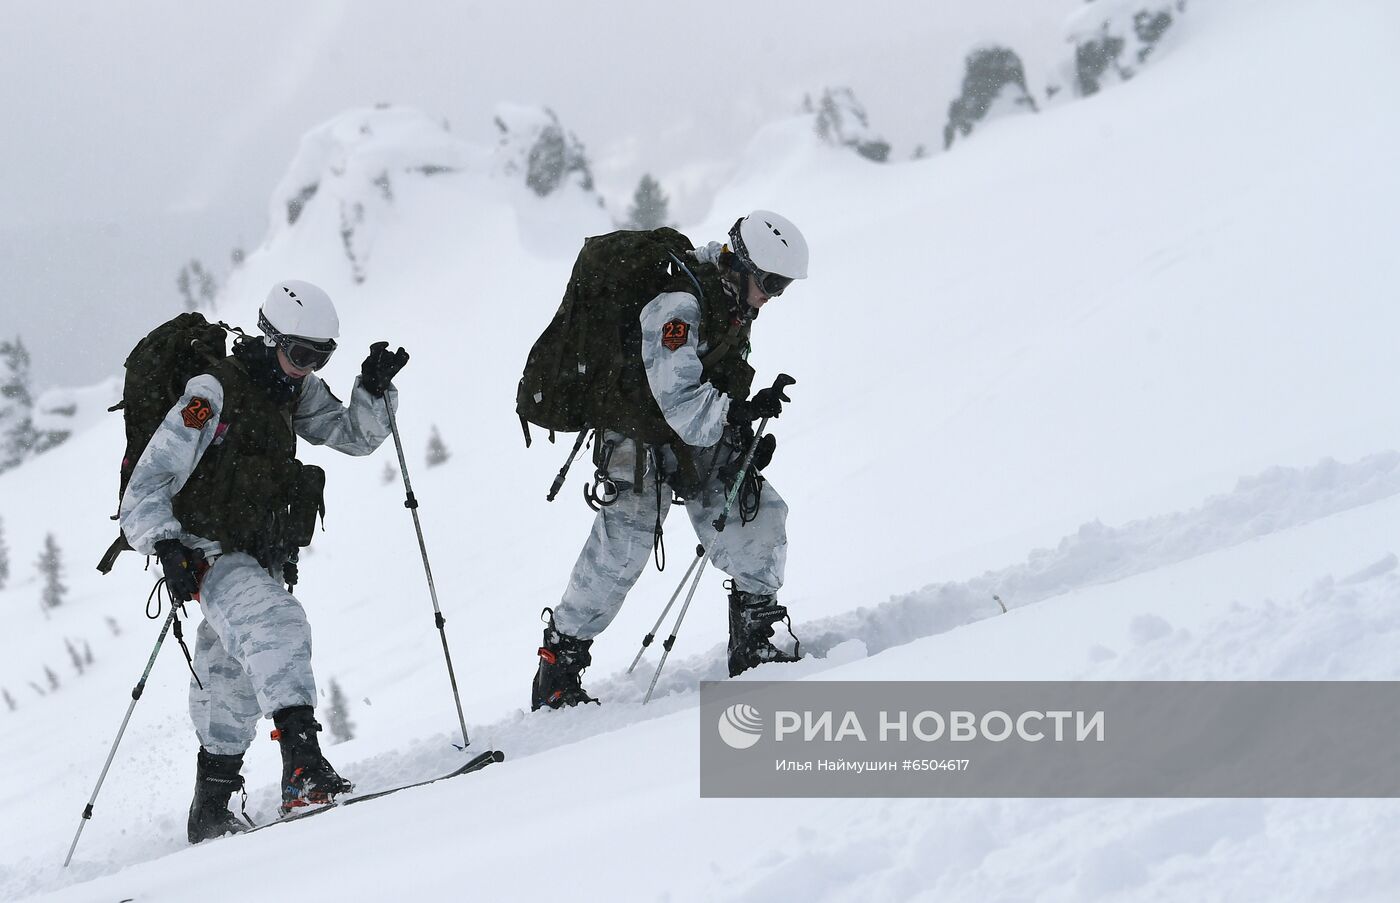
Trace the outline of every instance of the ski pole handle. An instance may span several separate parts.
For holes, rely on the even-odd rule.
[[[712,523],[717,532],[723,532],[726,526],[728,515],[740,493],[760,440],[765,433],[769,418],[765,416],[760,422],[753,439],[749,445],[741,466],[731,488],[720,516]],[[787,387],[795,384],[797,380],[789,375],[780,372],[772,386],[773,395],[786,399],[784,392]]]
[[[784,393],[787,387],[796,384],[796,379],[787,374],[780,373],[776,378],[772,386],[774,394],[788,401]]]

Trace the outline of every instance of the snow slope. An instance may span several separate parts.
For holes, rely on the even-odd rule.
[[[1319,0],[1223,0],[1195,7],[1138,78],[1086,100],[995,122],[937,159],[879,167],[817,144],[804,120],[776,123],[756,138],[696,239],[719,237],[739,212],[768,205],[800,222],[814,250],[812,277],[766,309],[754,335],[760,380],[782,369],[798,377],[771,473],[792,508],[787,601],[800,636],[827,655],[781,670],[795,679],[1396,678],[1395,523],[1400,427],[1382,402],[1397,319],[1380,263],[1400,193],[1388,152],[1400,130],[1385,87],[1396,79],[1387,44],[1400,15],[1383,2],[1353,3],[1345,19]],[[431,115],[356,110],[384,139],[302,164],[323,184],[295,224],[274,230],[230,285],[219,313],[246,325],[271,281],[289,275],[322,283],[341,305],[344,349],[325,372],[333,388],[349,384],[365,345],[382,337],[409,347],[400,420],[476,746],[499,745],[511,759],[474,777],[245,838],[185,851],[182,833],[196,747],[183,710],[185,672],[175,650],[163,652],[70,871],[57,868],[157,628],[138,614],[152,579],[130,556],[106,579],[87,570],[109,540],[121,425],[112,417],[0,479],[0,512],[15,574],[1,594],[0,681],[20,705],[0,718],[0,896],[93,899],[231,899],[281,891],[266,870],[295,840],[298,860],[330,864],[298,898],[357,899],[448,890],[515,900],[567,885],[585,899],[888,899],[1385,899],[1397,875],[1383,845],[1398,815],[1392,802],[726,801],[697,799],[696,683],[720,673],[724,615],[717,577],[705,583],[653,705],[636,705],[650,672],[620,676],[682,570],[691,545],[685,524],[672,521],[669,569],[646,575],[612,628],[596,643],[589,683],[605,706],[543,716],[522,714],[539,634],[536,613],[556,600],[592,516],[576,498],[586,465],[552,506],[542,500],[566,447],[523,449],[511,402],[523,355],[557,303],[579,237],[608,227],[584,196],[537,198],[497,174],[483,151],[421,130]],[[367,787],[447,768],[455,722],[402,487],[381,482],[392,448],[365,462],[310,449],[305,457],[330,471],[327,530],[301,568],[319,678],[344,686],[359,731],[331,759]],[[29,566],[50,530],[68,554],[71,601],[45,619]],[[260,739],[248,756],[252,813],[271,810],[277,749]],[[89,641],[96,661],[81,678],[67,666],[62,638]],[[458,154],[455,171],[410,175],[428,146]],[[431,471],[420,462],[434,424],[454,456]],[[42,698],[26,686],[49,663],[64,685]],[[342,239],[343,216],[365,208],[359,245]],[[373,181],[393,167],[391,201]]]
[[[466,893],[491,899],[524,899],[564,887],[579,899],[1013,899],[1386,900],[1400,871],[1388,848],[1400,815],[1395,801],[1191,800],[699,800],[694,676],[713,677],[722,660],[716,649],[675,669],[691,686],[641,710],[640,686],[603,682],[608,705],[540,717],[512,717],[472,729],[478,740],[513,751],[509,762],[472,776],[256,835],[184,851],[177,818],[141,817],[118,839],[95,822],[72,878],[98,876],[136,861],[113,875],[44,897],[56,901],[130,896],[153,901],[184,899],[210,869],[242,879],[198,884],[200,899],[233,901],[278,889],[258,874],[301,842],[330,862],[297,897],[332,900]],[[1387,526],[1400,516],[1400,501],[1393,496],[1225,548],[1205,546],[1185,561],[1140,550],[1127,557],[1150,570],[1109,584],[1077,587],[1051,599],[865,657],[854,644],[789,669],[790,676],[826,679],[1400,679],[1400,576]],[[357,777],[375,786],[444,768],[456,757],[441,737],[356,761]],[[1247,489],[1213,501],[1200,525],[1224,538],[1255,517]],[[1372,469],[1357,468],[1331,481],[1312,471],[1295,501],[1367,484]],[[179,811],[185,787],[145,787],[147,805]],[[270,784],[254,794],[249,811],[265,819],[276,802]],[[56,863],[26,863],[33,886],[55,875]],[[1129,542],[1150,524],[1103,530],[1105,539]],[[541,856],[558,865],[540,875]],[[1045,554],[1066,564],[1073,554]]]

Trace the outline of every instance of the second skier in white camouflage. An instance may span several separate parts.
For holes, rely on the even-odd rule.
[[[751,323],[762,307],[807,273],[808,249],[801,232],[784,217],[760,209],[734,223],[727,246],[715,242],[688,252],[670,285],[640,310],[640,351],[647,396],[631,406],[658,407],[671,440],[647,443],[632,437],[648,430],[627,422],[628,403],[615,404],[613,422],[595,423],[598,484],[609,489],[546,631],[532,693],[532,708],[556,708],[595,700],[581,687],[580,673],[591,661],[591,641],[609,625],[652,555],[674,494],[681,498],[698,537],[717,566],[731,576],[729,667],[731,676],[767,661],[794,661],[794,656],[772,644],[773,625],[788,616],[775,597],[783,583],[787,548],[785,525],[788,509],[781,497],[757,472],[771,459],[776,440],[765,435],[746,483],[740,511],[723,533],[713,529],[742,457],[753,437],[752,422],[779,415],[786,397],[767,388],[747,397],[754,371],[746,363]],[[612,290],[624,292],[634,287],[619,284]]]
[[[273,718],[283,757],[283,811],[352,789],[321,755],[313,711],[317,695],[311,664],[311,631],[302,605],[283,584],[296,584],[296,554],[323,508],[324,473],[295,459],[297,437],[352,455],[369,455],[391,434],[386,404],[397,404],[391,380],[409,359],[403,349],[389,353],[386,342],[373,345],[346,408],[315,374],[334,352],[340,324],[329,296],[309,282],[288,281],[275,284],[260,311],[259,326],[265,337],[239,339],[231,354],[191,380],[139,457],[121,502],[120,521],[125,538],[139,553],[158,555],[171,593],[180,601],[198,600],[204,617],[196,637],[189,708],[200,744],[195,795],[187,829],[191,843],[243,829],[226,807],[231,793],[242,787],[241,764],[261,717]]]

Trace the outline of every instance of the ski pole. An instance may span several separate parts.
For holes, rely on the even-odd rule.
[[[172,604],[170,613],[164,622],[141,678],[132,690],[130,703],[92,794],[83,812],[78,828],[63,864],[65,868],[69,866],[83,829],[92,816],[96,799],[107,775],[137,702],[142,696],[145,686],[163,642],[173,623],[178,627],[177,605]]]
[[[728,514],[739,495],[759,442],[765,432],[769,417],[764,417],[761,421],[730,491],[721,514],[712,524],[718,533],[725,529]],[[775,396],[781,396],[787,386],[795,384],[796,380],[787,374],[779,374],[772,387],[772,391]]]
[[[673,645],[712,553],[715,543],[711,542],[711,549],[705,550],[687,596],[669,636],[663,643],[663,652],[643,702],[644,706],[649,702],[662,670]],[[769,418],[764,416],[756,430],[719,517],[712,523],[718,533],[724,531],[728,514],[738,497],[760,440],[765,433]],[[795,384],[795,379],[785,374],[779,374],[773,385],[774,394],[780,394],[789,385]]]
[[[435,624],[439,631],[463,739],[463,748],[470,746],[456,678],[445,633],[445,619],[440,609],[417,508],[418,502],[412,490],[402,443],[393,408],[386,396],[384,401],[394,439],[406,494],[404,506],[411,511],[435,615]]]
[[[696,556],[683,576],[676,589],[651,630],[643,639],[639,651],[626,672],[631,674],[639,662],[645,650],[653,641],[657,632],[660,628],[662,622],[673,606],[689,578],[704,554],[704,545],[697,545]]]

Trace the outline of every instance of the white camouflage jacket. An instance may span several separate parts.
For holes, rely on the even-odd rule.
[[[219,423],[224,396],[222,385],[212,375],[204,374],[190,379],[178,403],[169,411],[137,462],[120,505],[119,524],[130,545],[140,554],[153,554],[155,542],[173,537],[212,556],[220,553],[218,543],[184,532],[173,513],[172,500],[179,493],[210,446],[224,439]],[[376,450],[392,430],[382,401],[375,398],[356,381],[349,406],[344,406],[315,373],[307,375],[292,419],[296,435],[315,445],[325,445],[349,455],[366,455]],[[184,412],[196,397],[205,400],[213,410],[195,424],[187,424]],[[397,391],[391,387],[385,397],[397,409]]]
[[[704,380],[701,356],[709,347],[700,341],[702,315],[699,300],[689,292],[670,292],[659,295],[644,308],[639,316],[642,332],[642,355],[650,389],[670,427],[690,446],[708,448],[718,443],[723,435],[731,398]],[[710,263],[722,247],[716,242],[692,252],[701,263]]]

